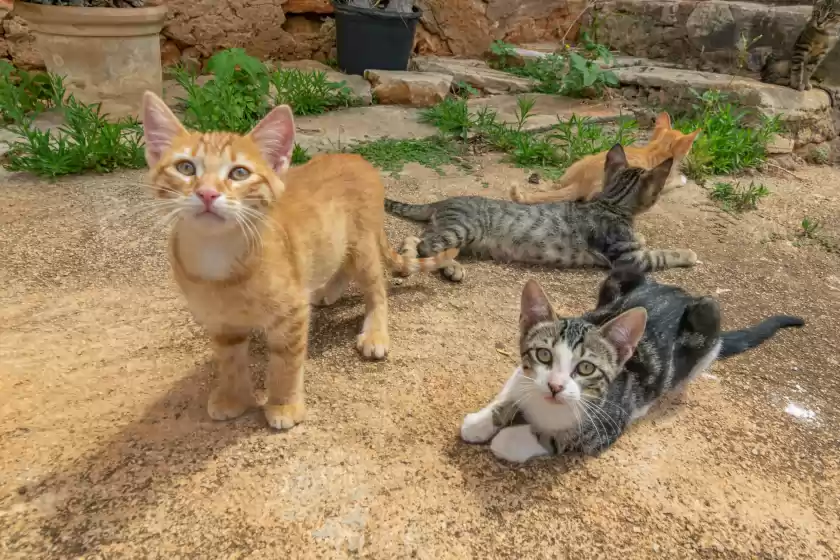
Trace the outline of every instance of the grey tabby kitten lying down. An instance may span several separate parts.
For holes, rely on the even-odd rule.
[[[603,192],[589,202],[560,202],[528,205],[506,200],[491,199],[475,196],[456,197],[429,204],[408,204],[386,199],[385,208],[389,214],[429,224],[420,239],[408,237],[403,246],[404,254],[431,256],[456,247],[462,252],[503,262],[519,262],[567,267],[596,266],[608,268],[617,264],[635,264],[648,271],[693,266],[696,262],[695,252],[683,249],[670,251],[647,249],[633,230],[634,217],[650,208],[656,203],[669,176],[673,160],[669,159],[652,170],[628,167],[624,151],[618,143],[607,153]],[[442,270],[443,275],[451,281],[461,281],[464,277],[463,265],[453,261],[452,265]]]
[[[805,324],[799,317],[774,316],[744,330],[724,332],[720,331],[720,313],[717,301],[710,297],[694,297],[677,287],[657,283],[636,270],[618,268],[602,284],[597,309],[578,318],[558,318],[541,287],[532,279],[524,287],[521,306],[521,363],[495,399],[482,410],[465,416],[460,433],[465,442],[482,443],[492,439],[491,449],[498,458],[521,463],[532,458],[555,453],[574,452],[596,455],[612,445],[633,421],[645,415],[654,402],[667,393],[678,393],[716,360],[735,355],[757,346],[774,335],[777,329]]]

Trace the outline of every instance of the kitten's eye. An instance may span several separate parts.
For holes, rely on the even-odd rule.
[[[537,349],[535,354],[538,361],[546,365],[550,365],[552,362],[552,353],[548,350],[544,348]]]
[[[595,371],[595,367],[592,363],[585,361],[581,361],[577,366],[576,370],[579,375],[583,376],[587,376],[592,375]]]
[[[181,174],[187,176],[194,176],[196,172],[196,167],[192,162],[188,161],[180,161],[175,165],[175,169]]]
[[[230,179],[236,181],[241,181],[246,179],[252,174],[249,170],[243,167],[239,166],[235,167],[230,171],[229,176]]]

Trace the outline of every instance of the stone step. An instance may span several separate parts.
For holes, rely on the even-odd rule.
[[[509,93],[524,93],[532,90],[536,84],[533,80],[490,68],[485,61],[472,59],[445,58],[434,56],[417,56],[412,59],[411,68],[419,72],[430,72],[451,75],[454,83],[463,82],[468,84],[475,88],[490,94]]]
[[[346,109],[315,116],[297,118],[297,142],[312,153],[342,150],[357,142],[370,141],[386,138],[396,139],[425,138],[436,135],[439,130],[433,126],[419,122],[421,109],[397,106],[381,105]],[[567,121],[574,115],[589,118],[597,122],[609,122],[617,120],[621,115],[619,103],[586,101],[544,94],[528,94],[524,96],[502,95],[470,100],[467,105],[474,116],[483,106],[495,111],[499,122],[514,124],[518,121],[515,115],[518,97],[530,97],[535,99],[535,105],[523,130],[534,132],[548,130],[560,120]]]
[[[489,108],[497,113],[497,122],[509,124],[517,124],[518,99],[523,98],[529,98],[535,101],[530,116],[523,126],[523,130],[531,132],[539,132],[547,130],[558,124],[559,121],[566,122],[574,116],[582,118],[587,118],[595,122],[615,122],[622,114],[620,104],[602,101],[590,101],[546,94],[525,94],[523,95],[503,95],[472,99],[467,103],[471,113],[475,115],[483,108]]]
[[[836,137],[831,97],[826,91],[819,89],[801,92],[790,88],[763,83],[754,79],[723,74],[657,66],[632,66],[614,69],[615,73],[622,85],[624,96],[630,100],[635,100],[645,106],[662,105],[673,107],[687,107],[696,102],[690,90],[700,93],[710,90],[728,92],[737,98],[741,106],[754,108],[758,113],[770,117],[779,116],[785,130],[785,136],[794,140],[797,147],[807,144],[828,141]]]
[[[779,56],[787,57],[800,32],[805,26],[811,14],[811,2],[800,1],[787,3],[751,2],[677,0],[607,0],[599,4],[597,16],[599,21],[598,40],[627,55],[674,62],[693,69],[730,73],[738,71],[758,72],[769,53],[774,52]],[[835,49],[827,58],[817,75],[840,80],[840,49]],[[745,58],[738,54],[739,46],[744,40],[749,46]]]

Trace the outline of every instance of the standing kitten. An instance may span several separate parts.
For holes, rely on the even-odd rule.
[[[840,0],[815,0],[812,16],[805,28],[798,37],[793,49],[790,61],[777,59],[772,55],[767,59],[761,73],[761,80],[766,83],[789,86],[800,91],[812,89],[811,78],[828,53],[832,51],[840,38]]]
[[[634,216],[651,208],[658,199],[672,167],[670,159],[650,170],[629,167],[622,147],[617,144],[607,154],[605,164],[605,190],[589,203],[561,202],[536,205],[522,205],[514,202],[473,196],[457,197],[430,204],[407,204],[386,199],[385,208],[388,213],[416,221],[429,223],[421,239],[407,238],[404,254],[410,255],[414,249],[422,256],[436,254],[451,248],[498,260],[562,266],[598,266],[609,267],[615,264],[636,262],[647,271],[693,266],[697,256],[690,250],[663,251],[646,249],[633,231]],[[461,281],[464,276],[463,266],[453,260],[442,272],[451,281]]]
[[[777,315],[747,329],[721,333],[718,302],[711,297],[693,297],[680,288],[656,283],[637,271],[618,269],[602,284],[597,309],[578,318],[558,318],[541,287],[533,279],[527,282],[522,295],[520,323],[521,364],[495,399],[482,410],[465,416],[460,435],[466,442],[481,443],[492,439],[491,449],[497,457],[514,462],[524,462],[532,458],[553,453],[578,452],[596,456],[613,444],[633,421],[645,415],[657,399],[670,392],[679,392],[717,359],[735,355],[757,346],[774,335],[777,329],[805,324],[801,318]],[[525,424],[504,427],[516,420],[524,420]]]
[[[248,368],[248,340],[251,329],[265,329],[270,357],[266,379],[268,399],[263,411],[271,427],[288,429],[304,419],[303,366],[306,355],[311,302],[330,305],[340,297],[351,278],[356,280],[365,298],[366,316],[356,345],[365,358],[383,359],[388,351],[386,285],[381,262],[382,257],[400,274],[437,268],[457,251],[421,261],[404,258],[391,251],[384,233],[384,188],[376,169],[355,155],[326,155],[313,158],[308,164],[289,170],[295,130],[289,106],[276,107],[246,136],[222,132],[202,133],[187,131],[159,98],[147,91],[143,107],[146,156],[158,203],[175,221],[171,234],[169,257],[178,284],[196,321],[209,331],[221,380],[210,396],[207,412],[217,421],[238,417],[254,402]]]
[[[665,187],[685,184],[686,178],[679,172],[681,163],[690,150],[701,129],[696,130],[686,135],[672,128],[670,117],[666,111],[657,117],[653,134],[648,144],[642,147],[628,146],[624,148],[629,166],[649,170],[669,159],[674,161]],[[550,191],[531,194],[522,193],[517,186],[511,187],[510,198],[517,202],[528,204],[563,201],[590,200],[602,191],[604,184],[604,166],[608,151],[583,157],[570,166],[558,182],[560,188]]]

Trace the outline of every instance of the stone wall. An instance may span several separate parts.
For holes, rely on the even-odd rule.
[[[598,39],[625,54],[674,62],[689,68],[727,73],[737,72],[746,73],[759,71],[768,54],[773,52],[782,57],[786,57],[811,14],[812,4],[811,0],[746,2],[707,0],[605,0],[597,3],[595,15],[599,23]],[[829,56],[818,74],[840,76],[840,49],[836,49]],[[740,55],[738,45],[744,40],[750,45],[745,57]],[[586,17],[587,22],[591,23],[591,17]]]
[[[217,50],[233,47],[241,47],[259,57],[283,60],[308,59],[325,60],[334,56],[335,29],[330,0],[168,0],[169,12],[167,23],[162,35],[164,64],[201,61]],[[586,5],[586,0],[417,0],[417,4],[424,12],[416,37],[415,52],[423,54],[474,56],[481,55],[495,38],[519,43],[558,41]],[[2,27],[0,34],[0,57],[9,58],[16,64],[26,67],[43,66],[25,22],[0,8]]]

